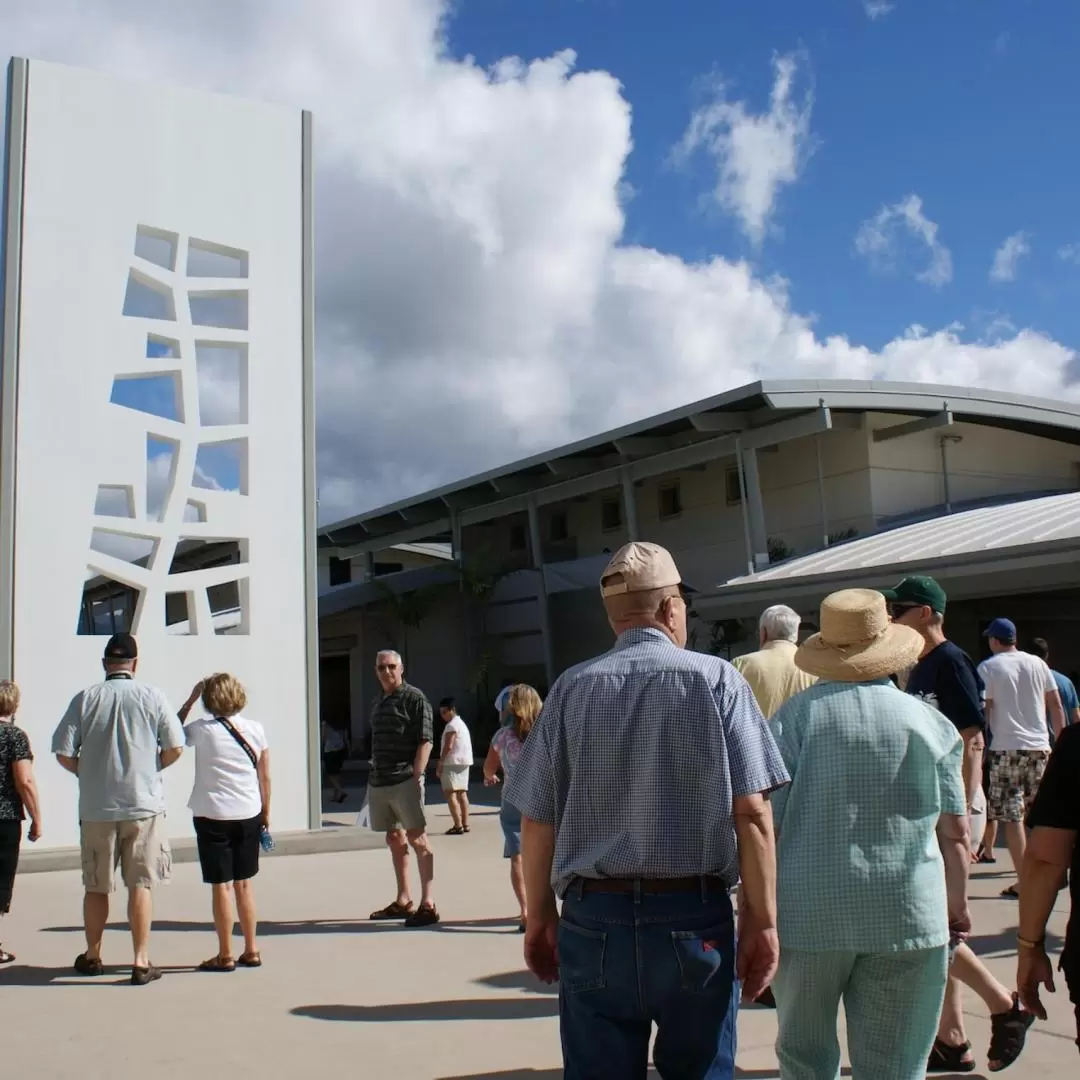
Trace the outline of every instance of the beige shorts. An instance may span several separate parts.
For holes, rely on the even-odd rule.
[[[426,829],[426,818],[424,813],[422,784],[412,778],[391,786],[369,786],[367,794],[371,830],[378,832],[391,832],[396,830],[419,831]]]
[[[441,784],[444,792],[468,791],[471,767],[467,765],[444,765],[441,774]]]
[[[165,814],[144,819],[114,822],[81,822],[81,861],[84,889],[89,893],[110,894],[115,890],[117,866],[121,868],[123,884],[128,888],[150,888],[167,883],[171,877],[171,850],[165,829]]]

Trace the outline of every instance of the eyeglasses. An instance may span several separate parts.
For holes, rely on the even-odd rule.
[[[889,613],[893,619],[898,619],[908,612],[924,606],[919,604],[909,603],[894,603],[889,606]]]
[[[399,665],[395,664],[376,664],[376,670],[381,671],[394,671],[398,669]]]

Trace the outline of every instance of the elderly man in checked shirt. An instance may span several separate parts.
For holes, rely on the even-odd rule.
[[[543,981],[560,981],[561,1032],[566,1080],[645,1080],[652,1024],[657,1026],[653,1063],[663,1080],[726,1080],[733,1076],[739,980],[745,1001],[756,997],[772,979],[779,953],[775,922],[775,853],[768,793],[787,782],[787,772],[747,683],[727,662],[685,650],[687,608],[679,573],[669,552],[653,544],[631,543],[614,555],[601,580],[602,598],[617,641],[611,652],[568,670],[557,680],[527,741],[504,798],[523,814],[522,843],[527,898],[526,963]],[[729,893],[742,874],[738,946]]]

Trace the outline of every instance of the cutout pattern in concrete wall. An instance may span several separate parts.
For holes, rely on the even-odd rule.
[[[146,618],[181,634],[249,633],[248,539],[228,527],[238,517],[232,502],[248,495],[248,252],[154,227],[139,225],[122,309],[123,317],[144,323],[145,335],[134,356],[121,359],[109,398],[112,405],[138,414],[138,423],[145,425],[145,490],[118,477],[103,476],[98,487],[79,620],[80,634],[110,634],[121,628],[137,634]]]

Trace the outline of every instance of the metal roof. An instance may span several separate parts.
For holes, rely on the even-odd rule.
[[[878,568],[919,567],[928,572],[937,564],[962,560],[971,563],[987,561],[1013,554],[1019,549],[1042,549],[1080,541],[1080,492],[1072,492],[948,514],[840,544],[774,566],[760,572],[732,579],[720,586],[715,596],[720,601],[735,591],[746,592],[785,583],[795,586],[832,578],[859,578]]]
[[[345,519],[318,530],[320,547],[347,547],[393,537],[392,543],[410,540],[450,540],[451,514],[501,516],[521,509],[513,498],[567,484],[567,479],[595,476],[630,462],[638,463],[705,442],[721,443],[717,435],[744,436],[779,419],[804,415],[825,407],[836,413],[882,412],[925,417],[946,410],[959,422],[980,423],[1080,444],[1080,408],[1062,402],[945,385],[847,380],[805,379],[756,382],[571,444],[565,445]]]

